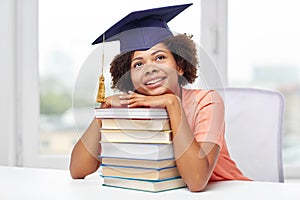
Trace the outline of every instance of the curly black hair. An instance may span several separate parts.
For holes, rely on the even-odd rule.
[[[179,68],[184,72],[182,76],[179,76],[179,84],[182,86],[188,83],[193,83],[197,77],[197,68],[198,62],[196,45],[195,44],[191,37],[184,34],[180,34],[171,37],[161,42],[166,45],[166,46],[172,53]],[[113,60],[110,65],[111,65],[110,71],[112,78],[112,84],[111,89],[117,89],[124,92],[134,91],[134,87],[131,78],[130,73],[131,59],[133,55],[134,51],[118,54]]]

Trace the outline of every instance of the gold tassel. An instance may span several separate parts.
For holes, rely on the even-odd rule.
[[[102,73],[100,77],[99,78],[99,85],[98,89],[97,100],[95,100],[99,103],[104,103],[105,101],[105,82],[103,74],[104,72],[104,51],[105,37],[103,32],[103,36],[102,53]]]
[[[99,84],[97,98],[97,102],[100,103],[104,103],[105,101],[105,86],[104,77],[102,73],[101,76],[99,78]]]

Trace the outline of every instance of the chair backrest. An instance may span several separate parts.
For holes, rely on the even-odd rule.
[[[225,118],[226,128],[225,135],[230,155],[244,174],[253,180],[257,181],[284,182],[282,156],[282,131],[284,104],[284,98],[279,92],[275,91],[249,88],[226,88],[220,91],[224,98],[225,108]]]

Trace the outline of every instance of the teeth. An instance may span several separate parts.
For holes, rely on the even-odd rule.
[[[155,83],[162,80],[164,78],[156,78],[158,79],[154,79],[147,82],[146,85],[154,84]]]

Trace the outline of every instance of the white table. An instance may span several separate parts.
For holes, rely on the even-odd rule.
[[[38,199],[45,200],[78,200],[100,200],[105,198],[108,200],[119,199],[138,200],[159,199],[174,200],[178,199],[182,200],[186,199],[191,200],[195,199],[202,200],[244,199],[258,200],[261,199],[279,200],[288,199],[300,199],[300,184],[292,183],[280,183],[245,181],[227,181],[210,183],[205,191],[196,193],[189,192],[186,188],[157,193],[152,193],[101,186],[102,180],[97,172],[81,180],[73,180],[70,176],[69,171],[65,170],[42,169],[28,168],[8,167],[0,166],[0,200],[34,200]]]

